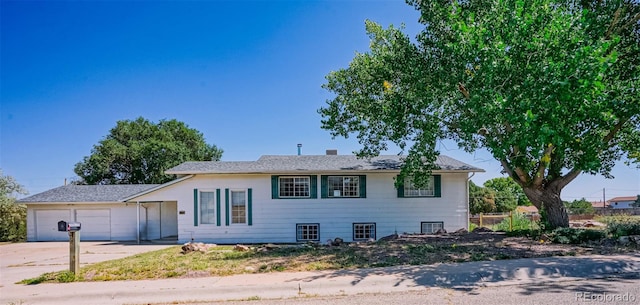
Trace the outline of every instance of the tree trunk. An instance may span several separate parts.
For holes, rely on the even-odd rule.
[[[560,227],[569,227],[569,221],[567,211],[560,197],[560,189],[555,189],[551,188],[541,189],[523,187],[524,192],[534,206],[536,206],[543,216],[544,217],[543,221],[546,220],[551,228],[548,229],[554,229]]]

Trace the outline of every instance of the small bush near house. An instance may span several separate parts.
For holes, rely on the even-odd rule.
[[[587,242],[600,240],[606,237],[606,232],[599,230],[590,229],[568,228],[558,228],[554,230],[549,234],[550,240],[555,243],[566,244],[582,244]]]
[[[506,232],[511,230],[515,231],[516,230],[525,230],[538,229],[538,225],[534,221],[530,220],[527,216],[521,213],[513,213],[513,224],[514,225],[510,226],[511,219],[510,217],[504,218],[501,222],[494,226],[494,231],[504,231]]]

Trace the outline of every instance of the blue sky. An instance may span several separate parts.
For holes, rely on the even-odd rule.
[[[418,13],[402,1],[48,1],[1,1],[0,14],[0,168],[4,174],[13,176],[33,194],[58,186],[75,176],[73,168],[119,120],[143,117],[155,121],[175,118],[202,132],[208,142],[224,149],[223,160],[254,160],[264,154],[296,154],[296,143],[303,143],[302,154],[323,154],[326,149],[335,148],[343,155],[359,148],[356,139],[332,139],[327,131],[320,129],[320,117],[316,112],[330,96],[321,86],[327,73],[348,65],[356,51],[367,52],[369,42],[364,29],[364,20],[371,19],[384,25],[405,23],[407,33],[414,34],[419,31]],[[583,197],[593,200],[602,199],[602,189],[606,188],[607,198],[640,194],[640,170],[620,163],[615,167],[613,180],[596,176],[582,175],[564,189],[563,198],[567,200]],[[500,165],[485,151],[468,154],[458,149],[455,143],[446,141],[439,144],[442,153],[487,170],[473,178],[476,184],[500,175]]]

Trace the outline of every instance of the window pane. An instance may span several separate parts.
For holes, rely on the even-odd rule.
[[[200,192],[200,219],[202,224],[215,224],[215,205],[214,198],[215,192]]]
[[[416,188],[413,183],[412,179],[408,177],[405,179],[404,188],[404,197],[426,197],[435,195],[434,181],[433,177],[430,178],[426,185],[421,188]]]
[[[366,224],[355,224],[353,225],[354,231],[354,239],[356,240],[369,239],[375,239],[375,224],[373,223],[370,223]]]
[[[297,224],[296,228],[297,240],[300,241],[319,240],[319,225],[317,224]]]
[[[310,197],[310,177],[279,177],[279,197]]]
[[[231,205],[232,223],[246,223],[246,200],[245,191],[231,191]]]
[[[359,197],[359,176],[327,176],[328,192],[328,197]]]

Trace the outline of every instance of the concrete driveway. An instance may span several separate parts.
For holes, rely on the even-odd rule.
[[[27,243],[13,243],[0,245],[0,295],[4,289],[8,289],[17,282],[24,279],[36,277],[44,273],[65,270],[69,270],[69,242],[29,242]],[[139,245],[135,243],[103,242],[80,242],[80,262],[82,266],[108,260],[121,258],[141,253],[167,248],[176,245],[163,245],[153,244]]]

